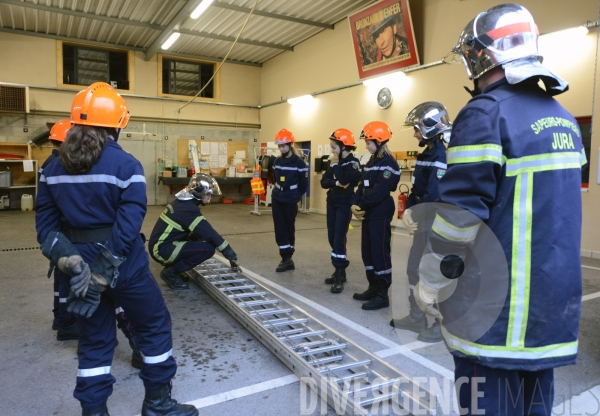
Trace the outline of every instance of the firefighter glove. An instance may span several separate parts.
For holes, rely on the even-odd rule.
[[[100,251],[94,260],[90,267],[91,272],[98,275],[104,279],[105,283],[113,287],[115,287],[119,274],[118,268],[126,259],[126,257],[114,255],[106,246],[100,244]]]
[[[98,307],[100,302],[101,294],[106,288],[108,285],[106,280],[100,275],[93,273],[85,294],[83,297],[76,297],[72,291],[69,297],[67,311],[76,315],[86,318],[91,317]]]
[[[361,221],[364,220],[365,211],[360,208],[360,206],[356,205],[352,205],[351,208],[351,210],[354,215],[357,219]]]
[[[425,313],[441,320],[443,318],[441,314],[434,306],[434,302],[436,301],[438,290],[433,289],[428,286],[422,282],[420,282],[415,286],[414,295],[415,299],[420,309],[425,312]]]
[[[418,228],[418,223],[413,221],[412,216],[412,210],[410,209],[406,209],[402,217],[402,219],[404,226],[410,235],[414,235]]]
[[[342,184],[338,181],[336,181],[336,186],[340,187],[344,189],[346,189],[349,185],[349,183],[344,185]]]
[[[228,260],[232,260],[235,261],[237,260],[237,256],[236,254],[229,244],[221,251],[221,252],[224,257]]]

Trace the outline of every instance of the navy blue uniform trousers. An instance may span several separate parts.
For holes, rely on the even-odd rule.
[[[74,397],[80,401],[83,409],[91,409],[103,405],[112,393],[112,386],[116,380],[110,373],[116,338],[115,304],[121,305],[135,330],[135,341],[145,360],[140,376],[147,390],[158,390],[168,384],[175,374],[177,366],[172,354],[171,320],[159,287],[149,270],[138,275],[119,279],[114,289],[108,287],[102,294],[98,308],[90,318],[78,317],[80,329],[79,352],[79,369]]]
[[[349,264],[347,257],[346,245],[347,241],[347,234],[352,216],[351,209],[351,202],[350,198],[333,200],[327,197],[327,210],[326,212],[329,243],[332,249],[332,256],[331,254],[332,265],[336,268],[346,269]]]
[[[295,250],[294,246],[295,242],[295,221],[298,210],[298,203],[286,204],[273,199],[272,202],[272,213],[274,222],[275,236],[276,242],[279,248],[280,257],[285,258],[290,257],[294,254]]]
[[[215,253],[215,247],[209,243],[197,241],[189,241],[191,242],[186,242],[174,260],[169,266],[173,267],[178,273],[181,273],[191,269],[211,258]]]
[[[534,416],[551,415],[554,393],[553,386],[554,376],[553,369],[537,371],[510,370],[487,367],[468,359],[454,356],[455,368],[455,382],[459,404],[459,414],[464,415],[479,414],[505,416],[530,415]],[[475,377],[480,378],[477,383],[473,383]],[[475,390],[480,397],[475,396]]]
[[[392,282],[392,270],[390,250],[391,250],[391,217],[388,218],[364,220],[362,221],[361,244],[361,250],[363,262],[368,276],[373,272],[375,283],[381,284],[386,288],[390,286]],[[369,278],[370,285],[372,283]]]
[[[75,317],[67,311],[67,302],[70,292],[70,286],[69,282],[70,278],[59,270],[56,266],[53,273],[54,283],[54,307],[53,311],[55,320],[56,327],[65,327],[74,324],[76,321]]]

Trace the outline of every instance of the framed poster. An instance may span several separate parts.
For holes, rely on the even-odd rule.
[[[378,75],[414,65],[419,64],[419,60],[414,36],[408,0],[384,0],[349,16],[350,27],[360,79]]]

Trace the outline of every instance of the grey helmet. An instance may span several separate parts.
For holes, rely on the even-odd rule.
[[[207,193],[214,195],[220,195],[222,194],[219,186],[216,180],[208,174],[202,173],[197,173],[191,177],[188,186],[180,191],[175,195],[178,200],[188,200],[195,199],[201,201]]]
[[[420,132],[424,141],[434,138],[441,134],[444,141],[448,142],[450,137],[452,126],[448,113],[444,105],[438,102],[431,101],[422,103],[418,105],[410,111],[405,120],[402,129],[417,128]]]
[[[534,59],[541,63],[543,59],[538,50],[538,42],[539,32],[532,16],[528,10],[520,5],[512,3],[505,3],[491,8],[479,14],[469,22],[462,32],[457,43],[451,51],[448,61],[456,62],[462,60],[471,79],[476,79],[486,72],[495,67],[513,61],[521,59]]]

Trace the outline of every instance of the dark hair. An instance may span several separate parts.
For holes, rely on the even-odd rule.
[[[71,174],[85,173],[89,171],[99,158],[106,142],[108,136],[115,135],[116,131],[114,129],[91,126],[75,125],[69,129],[66,139],[62,146],[60,158],[62,163]]]
[[[357,147],[355,146],[348,146],[344,145],[346,151],[351,152],[355,151]]]

